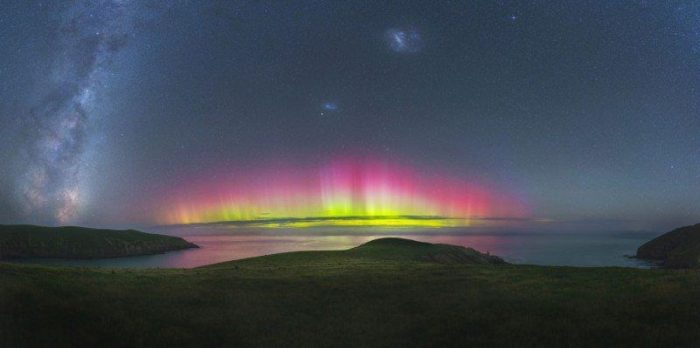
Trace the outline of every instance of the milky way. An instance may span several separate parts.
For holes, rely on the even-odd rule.
[[[25,174],[18,178],[17,189],[26,213],[46,221],[68,222],[75,217],[83,195],[80,182],[81,173],[88,165],[86,155],[91,138],[91,126],[100,116],[94,110],[95,96],[103,85],[113,56],[128,42],[135,19],[131,14],[135,9],[128,2],[112,1],[81,1],[71,6],[56,19],[57,23],[54,54],[51,73],[37,89],[45,90],[46,94],[31,106],[25,119],[26,143],[24,147]]]

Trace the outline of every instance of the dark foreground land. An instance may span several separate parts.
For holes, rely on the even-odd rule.
[[[197,246],[181,238],[155,234],[146,233],[134,230],[120,230],[98,229],[71,226],[61,227],[51,227],[28,225],[0,225],[0,259],[25,258],[63,258],[80,259],[121,257],[154,254],[190,248],[196,248]]]
[[[700,345],[700,272],[691,270],[547,267],[509,265],[482,254],[440,246],[430,246],[395,240],[384,240],[346,251],[287,253],[232,262],[191,270],[109,270],[0,264],[0,346],[90,347],[199,346],[440,346],[577,346],[696,347]]]

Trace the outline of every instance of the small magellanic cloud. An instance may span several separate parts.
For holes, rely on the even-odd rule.
[[[339,109],[338,104],[337,104],[334,102],[324,102],[321,107],[323,110],[328,111],[336,111]]]

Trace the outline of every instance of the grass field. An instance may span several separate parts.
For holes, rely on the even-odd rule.
[[[700,345],[700,273],[690,270],[548,267],[507,265],[480,254],[433,246],[422,249],[396,241],[343,251],[303,252],[272,255],[188,270],[120,270],[0,264],[0,347],[44,346],[49,347],[88,346],[122,347],[195,346],[467,346],[578,346],[695,347]]]

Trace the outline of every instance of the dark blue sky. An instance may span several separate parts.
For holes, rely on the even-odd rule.
[[[69,2],[4,0],[0,20],[0,223],[79,223],[91,225],[141,223],[147,211],[135,218],[130,208],[150,199],[168,185],[211,168],[245,169],[267,160],[319,164],[339,154],[365,154],[399,160],[426,172],[435,167],[459,177],[477,178],[526,199],[533,218],[551,219],[570,229],[663,229],[700,220],[700,3],[693,1],[198,1],[147,2],[106,0]]]

